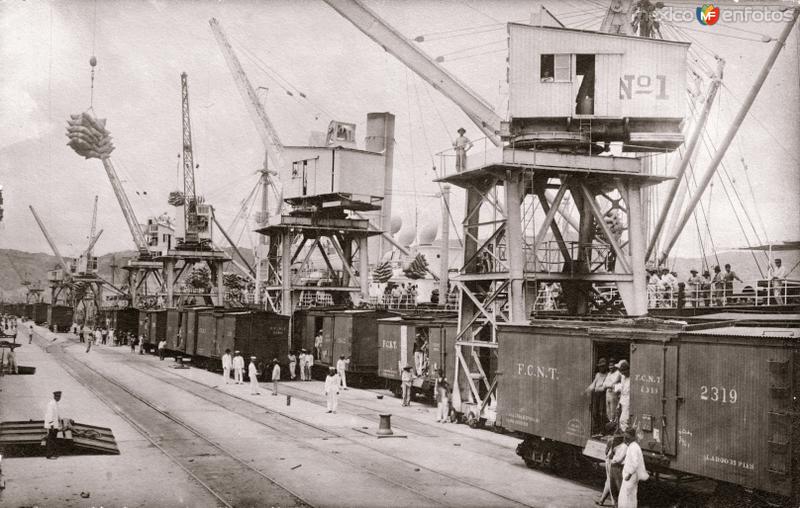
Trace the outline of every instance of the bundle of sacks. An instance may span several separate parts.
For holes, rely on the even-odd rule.
[[[393,274],[393,270],[389,262],[383,262],[374,269],[373,274],[373,279],[378,282],[384,283],[390,280]]]
[[[77,153],[86,158],[96,158],[101,159],[109,157],[114,148],[109,131],[105,129],[106,119],[96,119],[87,112],[75,115],[70,115],[66,134],[69,139],[68,145]]]
[[[411,263],[403,267],[403,270],[406,276],[411,279],[419,279],[424,278],[428,270],[428,264],[426,259],[422,253],[416,255]]]

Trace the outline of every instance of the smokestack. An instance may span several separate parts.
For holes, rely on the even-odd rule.
[[[393,165],[395,118],[393,114],[386,112],[380,113],[368,113],[367,118],[365,145],[365,150],[384,154],[384,197],[379,216],[378,226],[384,231],[390,231],[390,224],[392,213]],[[372,257],[376,262],[380,262],[384,254],[389,248],[385,239],[380,238],[378,257]]]

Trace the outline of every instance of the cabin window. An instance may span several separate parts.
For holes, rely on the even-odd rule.
[[[571,70],[571,54],[542,54],[540,58],[540,82],[570,82],[572,73]]]

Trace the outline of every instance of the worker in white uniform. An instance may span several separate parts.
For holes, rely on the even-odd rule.
[[[344,355],[340,355],[339,359],[337,360],[336,369],[338,375],[340,379],[342,389],[344,390],[348,389],[346,381],[346,369],[350,362],[349,358],[346,359]]]
[[[437,370],[437,378],[435,382],[434,391],[435,397],[437,404],[437,415],[436,422],[447,423],[449,420],[449,384],[444,376],[442,369]]]
[[[226,349],[221,359],[223,372],[224,383],[229,385],[230,376],[230,372],[233,364],[233,360],[231,354],[230,349]]]
[[[331,366],[325,380],[324,391],[327,401],[327,413],[336,413],[338,402],[339,387],[340,383],[336,370]]]
[[[300,380],[305,382],[306,378],[306,364],[307,360],[306,355],[306,350],[302,348],[298,356],[299,369],[300,373]]]
[[[44,421],[44,427],[47,431],[46,444],[46,458],[51,459],[56,459],[57,445],[56,441],[58,432],[61,428],[61,422],[58,402],[61,400],[62,391],[53,391],[53,398],[48,403],[45,414]]]
[[[629,427],[630,413],[630,370],[627,360],[621,360],[617,365],[618,368],[621,375],[620,382],[615,386],[615,390],[619,395],[619,425],[621,430],[625,431]]]
[[[234,370],[234,376],[235,384],[243,384],[243,374],[245,363],[240,351],[236,350],[232,361],[232,365]]]
[[[288,356],[289,364],[289,370],[290,380],[295,380],[296,376],[296,372],[297,358],[296,353],[291,350]]]
[[[617,508],[636,508],[638,503],[638,482],[648,480],[649,476],[646,470],[642,451],[636,440],[636,429],[630,426],[625,433],[625,441],[628,445],[625,457],[622,475],[622,482],[617,503]]]
[[[278,362],[277,358],[273,358],[272,363],[271,378],[273,385],[273,391],[272,395],[277,397],[278,393],[278,383],[281,377],[280,370],[280,366]]]
[[[248,374],[250,382],[250,395],[260,395],[260,392],[258,390],[258,370],[256,364],[256,359],[255,355],[250,357],[250,362],[248,366]]]
[[[315,360],[313,354],[310,352],[306,352],[306,362],[305,366],[306,372],[306,380],[308,381],[312,380],[312,368],[314,364]]]
[[[787,274],[786,267],[782,265],[782,260],[777,257],[774,261],[774,265],[771,265],[768,272],[768,276],[770,280],[769,283],[772,289],[772,294],[777,302],[777,303],[782,305],[786,303],[783,295]]]
[[[467,153],[473,146],[472,142],[465,136],[466,130],[462,127],[457,130],[459,135],[453,142],[456,159],[456,171],[460,173],[466,170]]]

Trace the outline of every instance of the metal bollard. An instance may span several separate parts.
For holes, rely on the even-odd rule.
[[[380,419],[379,428],[376,435],[382,436],[386,436],[393,435],[393,432],[391,428],[391,414],[379,414]]]
[[[292,399],[291,395],[287,395],[286,398],[286,406],[290,406],[291,405],[291,401]]]

